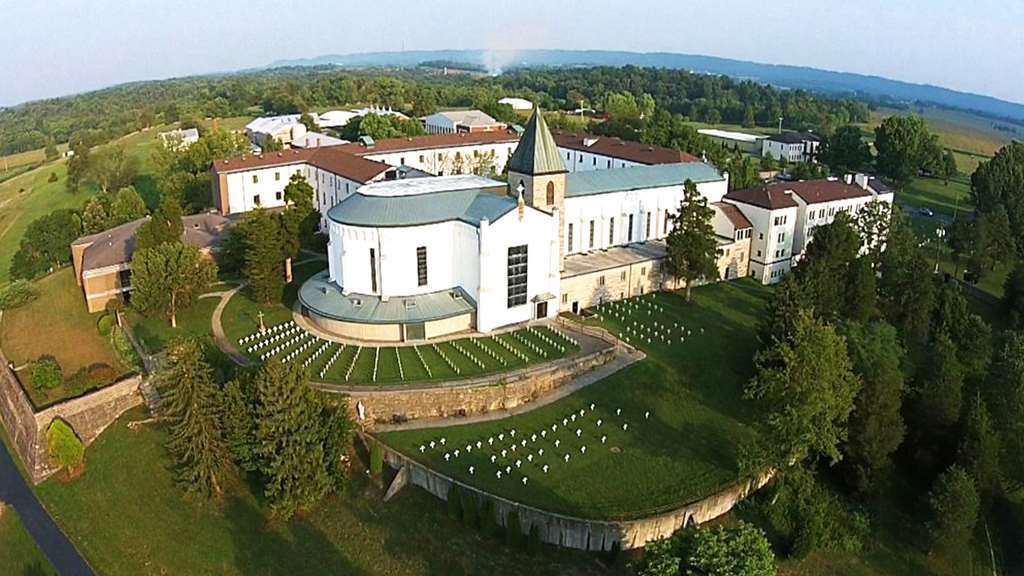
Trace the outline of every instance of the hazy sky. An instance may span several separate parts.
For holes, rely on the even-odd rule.
[[[0,0],[4,32],[0,39],[0,105],[94,89],[131,80],[153,79],[262,66],[279,59],[365,51],[446,48],[579,48],[683,52],[879,75],[906,81],[932,84],[1024,102],[1024,3],[1020,0],[659,0],[655,1],[599,0],[484,0],[480,1],[394,0],[367,2],[309,0],[299,3],[257,0],[89,0]]]

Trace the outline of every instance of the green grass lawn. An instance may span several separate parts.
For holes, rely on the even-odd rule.
[[[164,449],[165,429],[151,424],[131,432],[125,423],[145,416],[133,409],[112,426],[87,450],[85,474],[69,484],[50,479],[36,489],[41,499],[97,572],[109,576],[151,574],[299,575],[304,574],[387,575],[518,575],[531,576],[625,574],[621,569],[606,570],[592,555],[545,547],[537,557],[510,550],[497,540],[482,538],[447,517],[443,503],[411,486],[385,505],[381,490],[366,481],[363,465],[357,458],[352,474],[353,484],[347,493],[327,499],[314,510],[286,523],[269,520],[257,497],[242,482],[232,483],[223,502],[199,502],[184,498],[170,472],[171,464]]]
[[[109,338],[100,335],[96,327],[100,315],[87,313],[83,294],[77,285],[71,268],[65,268],[36,282],[39,295],[37,299],[22,307],[5,312],[0,327],[0,342],[5,354],[17,367],[45,355],[52,355],[61,366],[66,380],[77,372],[99,365],[106,365],[111,369],[103,371],[110,376],[87,387],[97,387],[110,383],[134,369],[120,361],[110,344]],[[67,384],[48,391],[35,390],[28,383],[28,369],[19,373],[33,401],[38,407],[83,392],[87,389]]]
[[[211,336],[211,319],[213,312],[220,300],[214,297],[200,299],[191,307],[177,314],[177,328],[172,328],[168,320],[161,317],[145,317],[130,311],[128,315],[133,332],[138,340],[149,353],[157,352],[163,349],[169,342],[178,337],[196,337],[203,338]],[[216,291],[231,289],[231,286],[217,286],[210,289]]]
[[[750,437],[750,409],[741,398],[743,386],[752,374],[752,357],[756,348],[754,326],[767,301],[771,290],[748,280],[705,286],[694,290],[694,301],[688,305],[678,294],[660,294],[642,298],[663,308],[648,315],[645,307],[628,312],[622,321],[605,313],[599,322],[617,334],[636,321],[641,325],[651,325],[655,319],[672,327],[677,322],[691,332],[684,343],[678,343],[679,331],[671,344],[657,341],[638,343],[648,358],[566,398],[530,412],[497,422],[381,434],[382,441],[454,478],[505,497],[552,511],[590,518],[622,518],[643,516],[704,497],[738,478],[737,449],[740,442]],[[511,451],[513,428],[518,450]],[[455,447],[461,449],[458,459],[452,456]],[[561,422],[576,413],[576,421]],[[474,446],[467,455],[465,446]],[[523,461],[517,470],[515,460]]]
[[[26,531],[14,509],[7,506],[0,517],[0,566],[5,574],[13,575],[40,576],[56,574],[55,570]]]
[[[962,216],[973,210],[970,194],[970,187],[969,180],[963,177],[951,180],[947,187],[941,179],[925,178],[916,178],[906,187],[896,193],[896,200],[900,203],[915,207],[924,207],[929,208],[938,213],[946,214],[951,216],[955,213]]]

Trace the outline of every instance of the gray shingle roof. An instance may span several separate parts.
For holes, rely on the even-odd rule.
[[[648,166],[638,166],[615,169],[582,171],[566,174],[566,198],[614,192],[679,185],[688,179],[696,183],[720,181],[725,179],[713,166],[700,162],[689,162],[685,163],[663,164]]]
[[[138,229],[150,217],[145,217],[101,232],[76,239],[71,245],[88,245],[83,253],[82,271],[93,270],[126,263],[132,259],[135,247],[135,235]],[[215,247],[218,243],[222,232],[228,220],[219,214],[203,213],[183,217],[183,241],[187,244],[201,249]]]
[[[382,227],[416,226],[456,220],[478,227],[482,219],[495,220],[517,207],[517,200],[509,196],[498,194],[490,190],[478,188],[457,190],[445,190],[421,194],[390,196],[369,195],[356,192],[328,210],[328,218],[337,223],[356,226]]]
[[[563,173],[567,171],[559,153],[557,145],[541,114],[540,109],[536,108],[527,124],[516,149],[509,161],[507,167],[507,171],[530,175]]]
[[[476,307],[475,302],[460,287],[412,296],[394,297],[385,302],[377,296],[352,293],[346,296],[337,284],[331,281],[327,270],[312,277],[301,286],[298,296],[301,303],[321,316],[343,321],[374,324],[387,324],[421,322],[452,317],[472,312]]]

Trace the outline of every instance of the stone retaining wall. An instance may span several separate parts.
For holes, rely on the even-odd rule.
[[[15,450],[21,459],[33,482],[38,483],[59,470],[50,465],[45,432],[55,418],[65,419],[85,445],[89,444],[108,426],[127,410],[142,403],[142,397],[139,391],[142,376],[134,376],[76,398],[64,401],[37,412],[22,387],[16,375],[9,367],[8,359],[0,352],[0,420],[8,432]]]
[[[737,482],[701,500],[681,506],[673,510],[644,518],[629,520],[591,520],[552,513],[503,498],[464,484],[431,469],[382,444],[385,462],[394,469],[405,469],[410,483],[421,487],[438,498],[445,500],[452,485],[458,485],[463,494],[472,493],[478,499],[489,499],[493,502],[498,522],[504,526],[508,513],[514,510],[518,513],[523,533],[528,534],[532,526],[537,524],[542,542],[565,547],[593,551],[608,551],[618,542],[622,550],[643,547],[649,541],[667,537],[683,527],[708,521],[728,512],[737,503],[769,482],[774,474],[767,472],[755,478]]]
[[[400,385],[375,387],[357,386],[340,386],[320,383],[316,386],[325,391],[346,394],[349,398],[349,410],[355,415],[356,406],[361,403],[365,412],[364,425],[369,428],[378,423],[429,418],[450,418],[483,414],[496,411],[509,410],[531,402],[550,393],[583,373],[604,365],[616,356],[616,347],[609,346],[589,354],[560,359],[541,365],[469,380],[431,385]]]

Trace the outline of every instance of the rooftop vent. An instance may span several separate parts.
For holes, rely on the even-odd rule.
[[[451,291],[449,294],[453,300],[462,300],[463,298],[461,292],[457,291]]]
[[[598,138],[584,138],[583,141],[583,145],[586,147],[590,147],[595,144],[598,140]]]
[[[350,299],[350,301],[354,308],[361,308],[363,304],[362,300],[358,298],[354,298]]]
[[[403,301],[404,309],[408,310],[416,308],[416,301],[411,299],[407,299]]]

